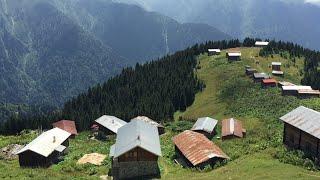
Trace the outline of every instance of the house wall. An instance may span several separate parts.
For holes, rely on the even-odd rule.
[[[157,160],[158,160],[158,156],[155,155],[151,153],[140,148],[136,148],[126,153],[118,158],[113,159],[112,169],[112,173],[115,179],[122,179],[140,177],[158,176],[160,175],[160,171]]]
[[[264,88],[271,87],[275,87],[278,85],[275,83],[270,83],[264,84],[266,83],[261,82],[261,86]]]
[[[299,93],[295,90],[282,90],[282,95],[288,95],[297,96],[298,94]]]
[[[200,130],[196,130],[194,131],[204,135],[205,136],[210,139],[213,138],[216,133],[215,132],[215,128],[212,133],[208,133],[208,132]]]
[[[20,154],[19,155],[19,163],[21,167],[49,167],[58,157],[57,158],[57,153],[54,153],[47,157],[45,157],[39,154],[35,153],[31,151],[26,151]]]
[[[279,65],[272,65],[272,70],[277,71],[281,71],[281,66]]]
[[[236,56],[227,56],[229,61],[239,61],[242,59],[240,57]]]
[[[284,135],[283,139],[285,146],[286,144],[289,148],[298,149],[299,149],[303,151],[307,154],[313,157],[319,157],[319,139],[309,134],[304,132],[293,126],[289,124],[285,123],[284,128]]]

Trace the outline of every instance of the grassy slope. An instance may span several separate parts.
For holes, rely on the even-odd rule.
[[[254,115],[243,115],[237,118],[243,121],[247,130],[247,138],[243,139],[237,139],[223,142],[217,139],[213,139],[231,158],[230,162],[224,166],[215,170],[200,172],[193,169],[184,169],[172,162],[172,158],[174,155],[174,147],[171,140],[176,132],[169,131],[161,137],[162,151],[163,157],[159,159],[162,179],[259,179],[287,179],[288,177],[298,179],[320,179],[320,173],[309,171],[301,167],[282,163],[273,157],[277,152],[278,146],[281,146],[281,140],[276,141],[275,145],[267,144],[275,138],[268,139],[272,136],[281,135],[282,127],[280,122],[271,130],[266,128],[267,122]],[[224,53],[217,57],[210,57],[203,55],[199,56],[199,61],[201,68],[196,71],[199,78],[205,81],[206,85],[206,89],[202,92],[197,94],[194,104],[184,112],[177,112],[174,119],[178,120],[180,116],[187,119],[195,119],[202,116],[210,116],[220,120],[238,114],[231,110],[230,102],[233,103],[232,99],[224,99],[219,95],[221,90],[230,80],[237,79],[245,79],[243,66],[248,64],[255,67],[255,59],[259,49],[250,48],[242,49],[243,61],[229,64],[224,57]],[[0,160],[0,178],[20,178],[41,179],[48,177],[59,179],[71,178],[97,179],[102,175],[106,175],[111,165],[110,159],[106,159],[103,166],[98,167],[91,165],[76,165],[77,160],[86,153],[96,152],[108,155],[109,149],[114,140],[104,142],[100,142],[88,139],[89,132],[84,132],[70,142],[70,153],[65,157],[65,161],[46,169],[20,169],[17,160],[10,161]],[[27,134],[22,136],[0,137],[0,147],[13,143],[18,143],[22,144],[28,142],[35,137],[35,134]],[[290,61],[279,57],[265,59],[260,58],[260,65],[255,68],[261,71],[270,72],[268,66],[271,62],[279,60],[288,65]],[[284,72],[290,72],[284,77],[298,83],[301,77],[293,78],[299,70],[291,65],[289,68],[284,68]],[[275,90],[261,90],[256,86],[252,91],[264,94],[267,93],[274,93],[277,98],[281,97],[280,93]],[[317,100],[299,100],[293,99],[293,102],[300,104],[310,104],[317,106],[320,102]],[[177,121],[168,125],[167,130],[173,126]],[[296,62],[301,65],[302,59]],[[188,126],[183,126],[182,129],[188,129]]]

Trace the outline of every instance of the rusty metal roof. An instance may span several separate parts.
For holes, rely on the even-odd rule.
[[[218,120],[213,119],[209,117],[201,117],[203,118],[198,118],[198,119],[194,125],[191,130],[197,130],[204,131],[208,133],[212,133],[214,129],[218,122]]]
[[[243,129],[242,124],[242,122],[237,120],[233,118],[229,118],[231,119],[226,119],[222,121],[222,137],[229,136],[231,135],[236,136],[242,138],[243,136],[243,132],[245,132],[245,129]]]
[[[56,127],[66,131],[72,134],[72,135],[76,135],[78,134],[75,123],[74,121],[66,120],[62,120],[57,122],[56,122],[51,125],[54,127]]]
[[[299,107],[287,114],[281,117],[280,120],[289,124],[313,136],[317,138],[320,138],[320,112],[307,108],[303,106],[301,106]]]
[[[271,84],[276,83],[278,82],[274,79],[264,79],[261,81],[265,84]]]
[[[194,166],[198,165],[211,159],[216,157],[224,159],[228,159],[229,157],[216,145],[202,134],[188,130],[185,131],[173,137],[173,141],[176,146],[182,153],[192,164]]]

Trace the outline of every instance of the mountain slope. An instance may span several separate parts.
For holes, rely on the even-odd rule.
[[[18,104],[22,103],[31,104],[41,104],[60,105],[68,99],[79,94],[94,84],[101,82],[120,72],[120,69],[128,65],[132,65],[138,62],[145,62],[186,47],[192,44],[212,39],[213,40],[230,38],[231,37],[207,25],[191,24],[181,24],[170,18],[154,13],[150,13],[137,6],[115,3],[110,0],[72,0],[68,1],[54,0],[0,0],[0,88],[0,102],[5,103]]]
[[[119,3],[115,3],[110,0],[71,0],[62,4],[59,0],[54,1],[54,5],[79,24],[87,31],[92,33],[96,38],[109,45],[119,54],[127,58],[131,62],[144,61],[158,58],[166,54],[176,52],[177,50],[181,50],[191,45],[209,40],[217,40],[230,39],[230,36],[210,26],[202,24],[181,24],[171,18],[158,14],[159,13],[148,12],[138,6]]]
[[[320,17],[320,7],[309,3],[306,3],[302,0],[291,1],[287,0],[267,0],[263,1],[251,0],[237,1],[239,0],[217,0],[213,1],[203,0],[178,0],[174,1],[168,0],[119,0],[117,1],[139,4],[149,10],[159,12],[174,18],[181,22],[188,22],[205,23],[217,27],[221,30],[235,37],[244,38],[249,36],[289,41],[301,44],[308,48],[315,49],[320,49],[319,43],[320,39],[319,33],[320,31],[320,26],[318,22]]]
[[[14,103],[43,103],[58,104],[87,88],[91,85],[103,81],[118,72],[124,64],[124,59],[112,52],[111,49],[89,34],[58,10],[48,3],[42,2],[31,4],[14,0],[12,1],[1,1],[3,13],[0,17],[1,30],[0,38],[1,46],[0,51],[3,55],[0,61],[2,65],[1,78],[1,83],[5,86],[1,86],[1,92],[0,101]]]

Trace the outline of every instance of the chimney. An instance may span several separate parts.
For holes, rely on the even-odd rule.
[[[56,141],[56,137],[54,135],[53,137],[53,143],[57,142]]]

